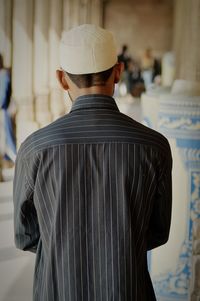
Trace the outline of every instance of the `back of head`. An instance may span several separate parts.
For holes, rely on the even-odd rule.
[[[117,51],[114,39],[112,33],[104,29],[92,24],[85,24],[75,27],[68,31],[63,33],[60,45],[60,65],[63,70],[67,73],[70,78],[79,88],[83,88],[98,85],[104,85],[107,80],[112,72],[112,68],[117,62]]]
[[[60,64],[63,69],[68,72],[72,74],[88,74],[101,72],[106,70],[110,68],[116,64],[117,60],[117,54],[116,47],[112,33],[104,29],[94,25],[90,24],[84,24],[71,29],[67,32],[63,33],[60,46]]]

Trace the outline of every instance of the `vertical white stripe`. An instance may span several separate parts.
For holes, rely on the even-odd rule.
[[[46,201],[43,194],[41,184],[39,180],[38,181],[38,185],[40,192],[41,198],[40,198],[38,203],[42,203],[43,205],[43,209],[45,206],[45,212],[41,210],[41,215],[43,215],[45,222],[46,224],[46,217],[48,217],[50,227],[52,223],[51,220],[47,206]],[[47,232],[48,236],[50,236],[51,226],[50,229],[47,225]],[[45,213],[46,211],[46,215]]]
[[[101,243],[100,226],[100,200],[99,183],[99,174],[97,169],[97,190],[98,212],[98,234],[99,250],[99,265],[100,281],[100,300],[102,300],[102,279],[101,262]],[[97,143],[96,148],[96,158],[99,158],[99,153],[100,147]]]
[[[136,146],[134,143],[134,148],[133,152],[134,154],[133,167],[133,179],[132,184],[130,197],[132,197],[133,190],[135,181],[136,167]]]
[[[38,295],[39,288],[38,288],[40,284],[40,281],[36,281],[38,282],[34,284],[38,286],[34,287],[33,294],[33,299],[36,300],[39,298],[36,299],[36,297],[38,297],[39,293]],[[43,267],[41,263],[41,258],[39,258],[38,264],[40,265],[36,268],[38,269],[37,272],[37,278],[40,279],[41,277],[41,272],[40,272]]]
[[[51,300],[54,300],[54,289],[53,287],[54,283],[53,279],[53,275],[52,262],[50,265],[51,281],[51,286],[50,284],[51,288],[52,297],[53,299]],[[52,178],[50,175],[50,181],[49,179],[51,189],[52,191],[52,197],[54,193],[53,193]],[[51,161],[50,158],[50,153],[49,155],[50,150],[48,148],[47,152],[48,156],[47,154],[49,165]],[[53,232],[53,229],[52,230]]]
[[[113,203],[112,196],[112,188],[111,184],[112,180],[111,173],[112,168],[111,167],[111,146],[109,143],[109,189],[110,207],[110,218],[111,242],[111,256],[112,274],[112,294],[114,294],[114,262],[113,257],[114,259],[113,252],[113,215],[112,217],[113,211],[113,206],[112,201]]]
[[[120,263],[120,250],[119,246],[120,242],[119,235],[120,230],[119,227],[119,202],[118,185],[118,166],[117,161],[118,163],[117,152],[117,148],[118,144],[116,142],[115,147],[115,174],[116,178],[115,179],[116,189],[116,193],[117,211],[117,246],[118,252],[117,250],[118,258],[118,276],[119,294],[121,300],[121,282],[120,278],[121,274]]]
[[[144,190],[139,191],[139,187],[141,186],[142,179],[142,175],[141,164],[139,167],[138,178],[137,188],[136,186],[134,189],[135,192],[136,190],[136,194],[134,200],[134,206],[132,210],[133,214],[135,210],[135,207],[137,206],[138,198],[138,194],[139,196],[140,197],[139,193],[142,193],[143,191]],[[135,158],[136,159],[134,155],[134,176],[136,172]],[[142,204],[142,200],[140,199],[139,204],[140,202],[140,206]],[[139,154],[139,157],[141,161],[141,154]],[[137,211],[137,219],[138,217],[138,209]],[[133,189],[132,191],[131,195],[132,197]],[[134,222],[136,226],[136,221],[134,221]],[[134,186],[135,185],[132,185],[132,189]],[[133,181],[134,183],[134,179],[135,179],[134,177]]]
[[[44,173],[44,168],[41,168],[41,171],[43,180],[43,184],[45,188],[45,190],[47,193],[47,194],[49,201],[52,212],[52,215],[54,215],[54,210],[51,197],[50,196],[49,190],[47,186],[47,180],[45,180]],[[48,203],[47,199],[46,202]]]
[[[42,272],[39,276],[41,277],[39,277],[40,281],[40,293],[41,291],[43,298],[41,299],[44,299],[44,296],[46,292],[45,291],[45,281],[46,283],[45,273],[44,258],[44,256],[42,259]],[[41,255],[43,256],[45,255]],[[41,295],[40,296],[41,298]]]
[[[96,261],[94,249],[94,231],[94,204],[95,200],[93,188],[93,179],[92,162],[93,161],[92,154],[92,145],[90,145],[90,162],[91,176],[90,180],[91,186],[91,203],[92,221],[92,245],[93,263],[93,276],[94,294],[94,300],[96,300],[96,292],[97,288],[96,283],[95,266],[95,261]]]
[[[125,213],[126,207],[125,191],[124,182],[125,179],[124,174],[124,163],[123,165],[124,157],[124,151],[123,144],[121,144],[122,149],[121,152],[122,173],[122,177],[121,181],[122,187],[122,194],[123,202],[122,200],[123,206],[123,222],[124,240],[124,282],[125,296],[125,300],[127,300],[127,292],[126,275],[126,228],[126,211]]]
[[[81,279],[81,291],[82,301],[83,301],[83,275],[82,252],[82,241],[81,228],[82,224],[81,211],[81,190],[80,185],[81,181],[80,172],[80,147],[78,143],[78,184],[79,200],[79,235],[80,251],[80,257]]]
[[[108,277],[107,270],[108,266],[107,251],[107,235],[106,218],[106,194],[105,187],[106,179],[105,174],[106,176],[105,171],[105,144],[103,144],[103,182],[104,180],[103,186],[104,202],[104,225],[105,241],[105,259],[106,263],[105,261],[106,267],[106,300],[108,301]]]
[[[68,271],[68,287],[69,297],[69,301],[71,301],[71,283],[70,274],[71,274],[70,270],[70,266],[69,249],[69,221],[68,217],[69,213],[69,209],[68,196],[67,191],[68,187],[67,178],[67,171],[66,174],[66,188],[65,192],[66,208],[66,215],[67,219],[66,223],[67,239],[67,253]],[[66,172],[68,168],[67,154],[68,150],[66,149],[68,148],[66,144],[65,147],[65,168]]]
[[[88,212],[87,199],[87,175],[86,170],[87,166],[86,157],[86,146],[84,143],[84,162],[85,166],[84,171],[84,178],[85,196],[85,213],[86,231],[85,229],[86,237],[86,254],[87,272],[87,282],[88,296],[88,300],[90,300],[90,289],[89,270],[89,265],[88,242],[88,223],[87,216]]]
[[[140,238],[140,233],[142,232],[143,228],[144,220],[146,216],[146,215],[141,213],[145,212],[146,213],[147,200],[147,198],[145,203],[144,193],[144,189],[141,189],[140,193],[139,208],[137,208],[137,216],[135,222],[136,226],[139,219],[140,223],[140,228],[138,228],[137,237],[136,247],[137,249],[137,244]],[[142,154],[141,145],[140,148],[140,160],[143,166],[144,169],[141,170],[141,167],[140,170],[141,178],[139,174],[139,177],[140,181],[138,181],[138,188],[139,186],[142,187],[143,185],[144,174],[146,178],[147,177],[146,170],[146,163],[144,162],[145,158],[142,158],[142,157],[141,152]],[[142,162],[141,159],[142,159],[144,160]],[[137,196],[136,199],[137,201]]]
[[[72,187],[72,193],[73,211],[73,241],[73,245],[74,261],[73,260],[74,268],[74,277],[75,295],[75,300],[77,300],[77,288],[76,271],[76,254],[75,250],[76,248],[75,243],[76,239],[75,228],[75,208],[74,191],[74,159],[73,151],[74,153],[73,145],[72,143],[71,148],[71,157],[72,167],[71,171],[72,175],[71,177]]]
[[[40,200],[38,196],[37,191],[35,191],[35,193],[34,197],[36,198],[38,206],[38,210],[40,213],[46,230],[47,235],[48,233],[48,226],[47,226],[45,218],[43,214],[42,213],[41,207]],[[44,242],[46,246],[45,245],[46,249],[48,249],[49,245],[48,247],[47,237],[45,235],[45,231],[41,229],[41,236],[42,242]]]
[[[133,276],[133,268],[132,251],[133,253],[132,246],[132,222],[131,205],[132,201],[133,200],[129,199],[129,224],[130,238],[129,236],[130,242],[130,300],[132,300],[132,292]],[[130,146],[128,143],[127,149],[128,147],[127,153],[128,151],[127,158],[127,170],[128,182],[130,179],[129,180],[130,172]]]
[[[55,246],[55,256],[56,262],[57,278],[58,292],[59,296],[57,297],[61,298],[61,294],[60,296],[61,292],[60,284],[59,271],[58,263],[59,261],[57,251],[57,249],[58,251],[57,246]],[[56,186],[57,184],[56,174],[55,159],[55,152],[53,152],[53,164],[54,170],[53,168],[54,172],[54,180]],[[59,164],[59,159],[58,162]],[[56,237],[55,238],[56,240]]]
[[[60,231],[61,249],[61,260],[62,278],[62,290],[64,300],[65,298],[65,283],[64,266],[64,260],[63,255],[64,257],[63,241],[63,237],[62,220],[62,202],[61,193],[62,187],[60,187],[59,199],[59,203],[60,219]],[[61,156],[61,146],[59,146],[59,184],[62,185],[62,174],[61,172],[62,170],[61,165],[62,167]],[[66,216],[67,215],[63,216],[66,217]],[[59,282],[59,279],[58,280]]]

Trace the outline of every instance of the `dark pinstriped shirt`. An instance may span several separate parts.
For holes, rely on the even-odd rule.
[[[36,252],[36,258],[33,297],[34,301],[138,301],[155,300],[154,294],[147,268],[147,250],[151,249],[166,243],[169,233],[171,214],[171,154],[168,142],[162,135],[138,123],[120,112],[113,98],[101,95],[89,95],[79,97],[73,104],[71,112],[29,136],[21,146],[17,156],[14,183],[14,225],[16,246],[21,249]]]

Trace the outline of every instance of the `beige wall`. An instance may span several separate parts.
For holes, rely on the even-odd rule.
[[[104,24],[106,28],[111,30],[115,35],[118,43],[119,51],[122,44],[128,44],[130,49],[130,54],[135,55],[140,55],[146,47],[150,47],[159,55],[166,51],[171,50],[172,46],[173,9],[173,0],[109,0],[106,5],[105,11]]]

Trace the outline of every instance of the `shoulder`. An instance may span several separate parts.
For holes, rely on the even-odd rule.
[[[55,121],[44,127],[34,132],[25,139],[21,145],[18,152],[18,156],[28,157],[39,151],[39,149],[47,147],[47,146],[60,136],[56,133],[62,131],[62,128],[66,118],[68,118],[66,114]]]
[[[170,152],[170,147],[169,143],[167,139],[163,134],[136,121],[130,117],[122,113],[120,113],[120,116],[127,121],[128,124],[130,124],[133,131],[133,135],[137,135],[139,141],[141,141],[141,144],[148,145],[151,147],[153,147],[159,151],[165,151]]]

